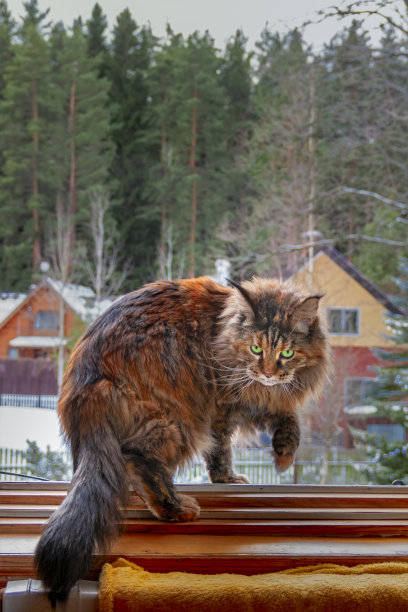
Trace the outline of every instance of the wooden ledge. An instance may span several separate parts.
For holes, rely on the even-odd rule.
[[[195,496],[202,509],[200,520],[188,523],[166,523],[156,520],[136,495],[132,495],[124,514],[121,536],[116,540],[108,557],[96,558],[89,578],[95,578],[103,562],[122,556],[152,571],[184,571],[210,573],[231,572],[254,574],[319,563],[338,563],[348,565],[390,560],[408,561],[408,487],[356,486],[349,487],[287,485],[283,486],[209,485],[178,485],[178,491]],[[0,579],[34,577],[33,554],[42,529],[51,513],[65,498],[68,483],[21,483],[0,482]]]

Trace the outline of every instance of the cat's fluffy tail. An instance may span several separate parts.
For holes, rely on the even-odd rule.
[[[118,442],[112,432],[100,432],[94,431],[86,441],[82,441],[78,462],[67,497],[51,517],[44,530],[35,553],[35,560],[39,575],[48,591],[48,596],[53,606],[59,601],[66,601],[71,588],[80,577],[84,577],[90,568],[93,551],[104,551],[116,533],[122,505],[125,503],[127,494],[125,466]]]

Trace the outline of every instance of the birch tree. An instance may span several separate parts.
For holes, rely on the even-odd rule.
[[[129,260],[122,262],[120,272],[118,266],[120,247],[111,216],[111,204],[107,190],[101,187],[95,187],[90,194],[90,219],[88,225],[92,240],[92,244],[85,260],[85,266],[89,280],[95,292],[96,304],[99,310],[102,298],[117,294],[121,287],[129,270]]]

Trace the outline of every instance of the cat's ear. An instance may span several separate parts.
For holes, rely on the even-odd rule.
[[[292,315],[291,320],[295,330],[303,333],[307,333],[310,327],[317,317],[319,304],[322,295],[318,295],[314,296],[311,296],[305,299],[296,307],[294,312]]]
[[[228,282],[230,284],[238,290],[250,306],[254,313],[255,313],[255,306],[250,295],[247,290],[240,285],[240,284],[229,279],[226,279]]]

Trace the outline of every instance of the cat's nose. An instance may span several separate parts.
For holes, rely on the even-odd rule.
[[[268,371],[264,371],[264,375],[268,378],[270,378],[275,374],[272,372]]]

